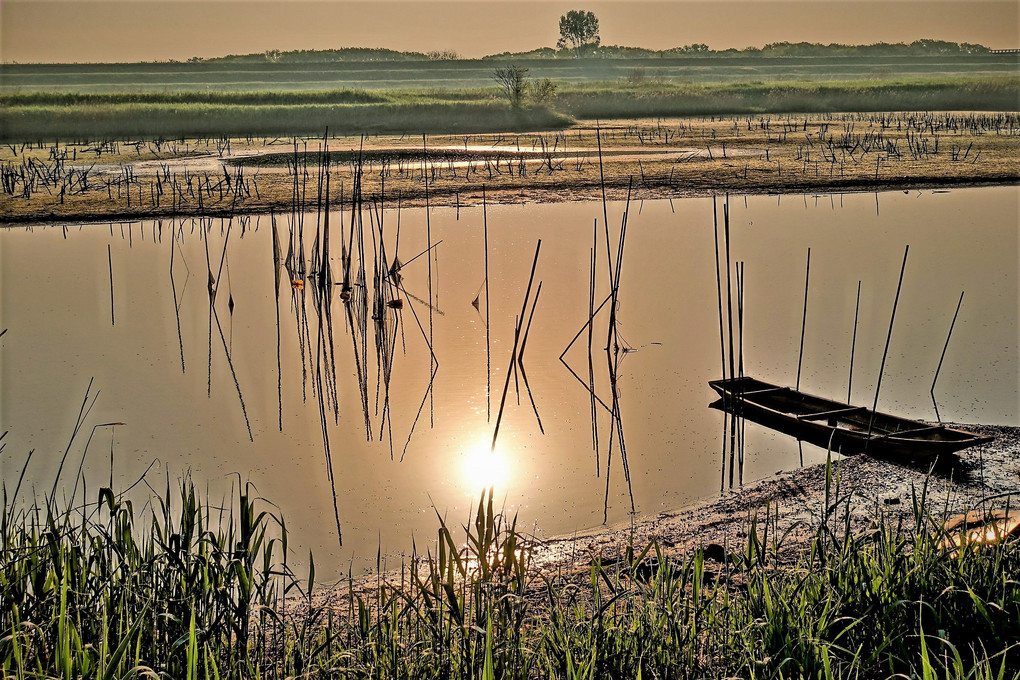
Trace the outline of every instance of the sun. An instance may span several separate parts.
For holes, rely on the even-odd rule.
[[[465,484],[472,492],[491,487],[501,488],[505,486],[509,478],[509,466],[505,456],[498,446],[493,452],[490,442],[480,442],[464,451],[462,462],[462,476]]]

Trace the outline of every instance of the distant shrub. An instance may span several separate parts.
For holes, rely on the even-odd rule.
[[[555,97],[558,85],[548,78],[544,78],[539,80],[532,82],[530,86],[531,92],[531,98],[534,103],[539,104],[547,104]]]

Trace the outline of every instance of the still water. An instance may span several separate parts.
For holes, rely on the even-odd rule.
[[[320,575],[374,567],[377,549],[392,557],[432,539],[438,513],[462,523],[485,484],[529,528],[549,536],[600,525],[607,500],[609,522],[625,521],[630,511],[649,515],[718,494],[722,483],[722,414],[706,407],[714,397],[706,382],[721,375],[713,210],[723,212],[722,198],[631,202],[617,305],[619,336],[627,350],[618,363],[617,390],[630,476],[628,488],[609,414],[598,405],[599,453],[593,451],[586,331],[560,361],[561,354],[588,319],[593,225],[598,221],[596,306],[609,292],[601,203],[494,206],[453,209],[364,211],[363,245],[353,250],[365,253],[366,285],[345,305],[335,284],[323,300],[310,280],[301,288],[275,260],[271,217],[0,230],[1,281],[0,336],[0,474],[11,490],[30,450],[35,450],[21,494],[48,494],[90,385],[91,410],[70,448],[60,487],[68,494],[82,457],[92,496],[96,484],[129,485],[156,461],[145,479],[157,489],[186,473],[216,501],[239,479],[250,483],[285,514],[296,558],[313,549]],[[847,394],[858,282],[861,290],[850,400],[872,404],[905,245],[910,249],[879,400],[879,410],[932,421],[931,387],[961,292],[966,292],[934,392],[943,421],[1018,424],[1018,187],[730,199],[731,260],[744,262],[743,337],[745,373],[791,386],[797,379],[807,248],[812,250],[801,389],[842,400]],[[798,442],[748,423],[744,483],[800,465]],[[401,288],[388,289],[403,305],[373,314],[371,297],[362,309],[360,291],[371,290],[380,216],[388,261],[400,257]],[[542,285],[530,324],[522,367],[507,379],[514,336],[538,240],[542,241],[532,294]],[[608,305],[594,322],[592,373],[598,398],[612,405],[606,351]],[[340,223],[350,239],[350,211],[332,214],[331,269],[341,277]],[[614,261],[624,203],[608,204]],[[285,257],[295,218],[276,216],[278,239]],[[509,385],[494,458],[489,453],[504,384]],[[316,216],[305,215],[303,250],[311,254]],[[804,444],[804,464],[822,461],[825,452]],[[485,296],[486,222],[490,300]],[[209,273],[219,282],[210,306]]]

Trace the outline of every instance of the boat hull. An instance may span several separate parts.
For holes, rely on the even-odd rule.
[[[713,381],[708,384],[722,397],[709,406],[749,420],[828,450],[845,455],[866,453],[877,456],[918,462],[957,452],[969,447],[990,442],[992,438],[952,428],[907,419],[819,397],[751,378],[739,378]]]

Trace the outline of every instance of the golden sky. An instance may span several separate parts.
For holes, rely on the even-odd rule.
[[[909,42],[922,38],[978,43],[997,49],[1020,47],[1020,3],[1015,0],[897,0],[877,2],[869,0],[618,0],[614,2],[568,2],[529,0],[373,0],[219,0],[207,3],[183,0],[0,0],[0,59],[7,62],[71,62],[183,60],[193,56],[207,57],[263,51],[347,47],[381,47],[413,51],[452,50],[467,58],[554,45],[558,36],[558,17],[571,9],[591,9],[599,18],[602,43],[662,49],[690,43],[705,43],[714,49],[739,48],[781,41],[837,43]]]

